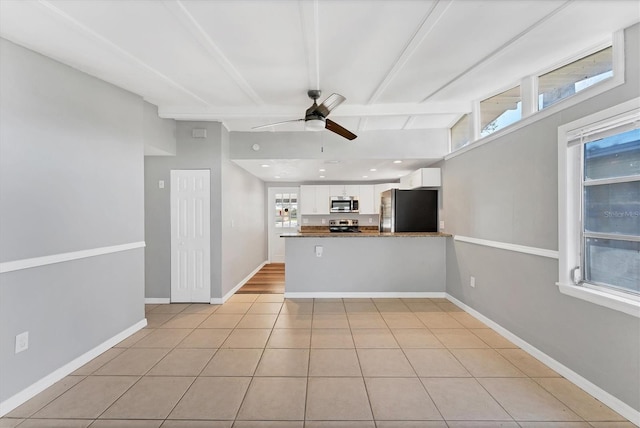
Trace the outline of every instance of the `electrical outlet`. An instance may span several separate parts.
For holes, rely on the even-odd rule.
[[[322,257],[323,251],[323,246],[315,246],[315,251],[316,257]]]
[[[15,354],[19,353],[28,349],[29,343],[28,331],[27,331],[20,334],[16,335],[15,342]]]
[[[326,224],[326,219],[322,218],[324,219],[321,219],[321,224],[324,224],[322,225]]]
[[[470,276],[470,284],[469,282],[470,287],[475,288],[476,285],[476,281],[474,276]]]
[[[444,230],[445,228],[445,222],[443,221],[441,221],[439,222],[440,230]]]
[[[369,218],[368,220],[369,224],[372,224],[373,222],[373,218]]]

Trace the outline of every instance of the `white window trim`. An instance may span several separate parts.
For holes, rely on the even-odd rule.
[[[532,124],[593,97],[608,91],[625,83],[625,54],[624,29],[613,34],[611,46],[613,46],[613,76],[566,98],[562,99],[542,110],[537,110],[538,95],[537,76],[545,73],[539,72],[533,75],[524,77],[521,81],[507,86],[512,87],[520,85],[524,110],[524,102],[531,103],[531,99],[535,99],[535,110],[527,116],[523,110],[522,118],[518,121],[492,133],[485,137],[481,138],[479,129],[473,129],[468,144],[445,156],[444,160],[452,159],[467,152]],[[560,65],[549,68],[546,72],[554,70],[607,47],[607,45],[599,44],[597,48],[591,49]],[[479,101],[476,101],[477,109],[472,109],[470,121],[476,128],[480,127],[479,108]],[[535,84],[527,82],[527,78],[533,78]],[[531,93],[522,93],[526,90]]]
[[[577,130],[598,122],[609,120],[621,115],[631,114],[635,112],[640,113],[640,98],[636,98],[626,102],[558,127],[558,196],[559,264],[559,279],[557,284],[561,293],[584,300],[640,318],[640,300],[632,296],[627,297],[617,293],[610,293],[602,290],[574,284],[571,274],[573,268],[580,265],[580,258],[578,242],[580,234],[579,224],[575,219],[579,218],[580,204],[579,193],[574,190],[579,187],[580,175],[580,145],[568,146],[568,135]]]

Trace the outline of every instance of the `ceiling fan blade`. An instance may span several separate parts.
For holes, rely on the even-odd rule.
[[[330,112],[344,102],[346,98],[340,94],[334,93],[325,99],[315,110],[319,113],[324,117],[328,116]]]
[[[306,119],[292,119],[294,120],[290,120],[273,123],[259,126],[254,127],[250,128],[255,130],[257,129],[261,129],[276,126],[284,124],[289,123],[304,121]]]
[[[325,129],[333,132],[349,140],[354,140],[357,136],[345,128],[330,120],[331,119],[325,119]]]

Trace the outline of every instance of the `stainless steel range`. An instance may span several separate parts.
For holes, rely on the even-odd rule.
[[[357,219],[331,219],[329,222],[329,228],[330,232],[343,232],[358,233],[360,232]]]

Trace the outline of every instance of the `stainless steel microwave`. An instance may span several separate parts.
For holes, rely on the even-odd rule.
[[[359,213],[359,207],[358,198],[351,196],[332,196],[330,199],[330,213]]]

